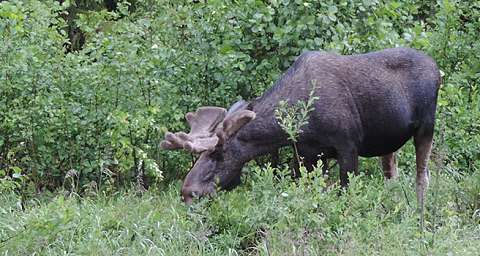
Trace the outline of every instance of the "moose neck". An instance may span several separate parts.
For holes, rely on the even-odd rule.
[[[289,144],[286,135],[277,123],[274,117],[273,113],[257,113],[257,117],[252,121],[240,129],[229,141],[225,146],[225,151],[229,156],[229,158],[237,164],[242,165],[256,157],[272,152],[281,147]]]

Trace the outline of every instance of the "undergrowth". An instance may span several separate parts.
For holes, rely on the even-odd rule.
[[[179,199],[179,184],[172,184],[163,191],[149,190],[142,197],[126,191],[112,195],[99,195],[81,198],[75,195],[65,196],[40,197],[27,203],[24,212],[15,194],[2,194],[0,201],[0,250],[2,255],[237,255],[454,255],[477,255],[480,250],[480,217],[477,200],[480,193],[480,174],[477,170],[472,176],[453,176],[447,172],[432,172],[432,183],[428,198],[425,233],[420,232],[415,200],[413,175],[401,174],[398,180],[385,182],[380,174],[365,174],[351,178],[351,184],[346,192],[340,193],[336,184],[321,176],[318,170],[293,181],[286,174],[288,170],[275,170],[268,166],[264,168],[252,167],[244,177],[244,185],[233,191],[220,193],[213,199],[204,199],[187,208]]]

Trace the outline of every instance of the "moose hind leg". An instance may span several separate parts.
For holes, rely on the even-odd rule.
[[[398,176],[396,165],[396,156],[395,152],[388,154],[381,157],[382,168],[384,173],[385,178],[388,179],[394,178]]]
[[[425,195],[427,189],[429,184],[429,179],[428,162],[430,155],[432,146],[433,138],[433,133],[419,133],[414,136],[414,141],[416,153],[416,192],[418,205],[420,212],[421,216],[421,226],[423,230],[423,223]]]

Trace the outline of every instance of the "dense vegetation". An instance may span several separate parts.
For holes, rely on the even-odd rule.
[[[73,254],[197,254],[260,254],[264,255],[319,254],[429,254],[455,253],[465,255],[479,253],[480,226],[480,1],[427,0],[383,1],[379,0],[299,1],[290,0],[190,1],[149,0],[145,1],[48,1],[27,0],[0,2],[0,251],[12,254]],[[356,178],[346,194],[338,195],[335,176],[324,179],[315,173],[298,181],[274,176],[273,170],[253,163],[245,168],[244,185],[213,200],[203,200],[188,209],[178,199],[179,182],[191,165],[192,157],[184,152],[162,152],[158,146],[166,130],[185,129],[184,113],[203,105],[228,106],[238,99],[252,99],[267,90],[300,53],[306,50],[322,50],[346,54],[360,53],[395,46],[407,46],[422,50],[437,61],[444,75],[439,99],[435,149],[432,158],[432,184],[429,190],[425,233],[419,231],[413,185],[415,160],[411,144],[399,152],[400,180],[385,185],[376,161],[363,159],[361,167],[364,174]],[[150,188],[142,197],[133,194]],[[276,172],[288,172],[287,166]]]
[[[412,177],[403,174],[399,180],[385,185],[382,176],[361,176],[355,178],[346,194],[338,197],[338,189],[333,188],[321,178],[313,179],[306,177],[294,182],[290,178],[276,179],[271,168],[263,170],[254,167],[246,178],[246,184],[229,193],[222,193],[214,200],[204,200],[188,209],[179,201],[177,183],[162,191],[150,190],[141,197],[128,193],[81,198],[77,196],[48,198],[40,198],[31,202],[28,210],[22,212],[16,204],[17,200],[14,196],[1,196],[2,204],[0,211],[0,251],[13,255],[28,255],[36,252],[43,255],[267,255],[478,255],[480,234],[479,215],[470,208],[478,189],[479,175],[455,178],[448,175],[434,173],[434,182],[429,192],[427,227],[424,233],[420,232],[416,211],[415,194],[412,188]]]

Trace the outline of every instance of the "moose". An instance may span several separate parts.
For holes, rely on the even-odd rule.
[[[432,146],[437,97],[441,81],[440,72],[434,60],[428,56],[416,50],[407,48],[393,48],[370,53],[353,55],[343,55],[314,51],[306,52],[300,55],[293,64],[266,93],[250,102],[240,101],[232,105],[228,110],[218,107],[201,107],[193,113],[186,113],[186,119],[191,129],[188,134],[183,132],[171,133],[167,132],[161,144],[162,148],[167,150],[184,149],[199,156],[193,167],[186,176],[181,191],[184,201],[189,205],[194,198],[212,194],[218,189],[230,189],[239,184],[242,167],[247,162],[258,156],[269,153],[281,147],[291,145],[286,134],[277,122],[274,112],[281,100],[291,104],[308,99],[311,88],[311,81],[316,81],[314,95],[319,98],[314,102],[313,111],[309,113],[309,119],[298,138],[298,150],[306,167],[311,168],[319,159],[319,155],[336,159],[339,166],[341,187],[348,186],[348,172],[358,173],[358,157],[380,157],[385,178],[389,179],[397,176],[395,152],[413,137],[416,154],[416,194],[419,207],[423,210],[425,192],[429,182],[429,175],[427,165]]]

